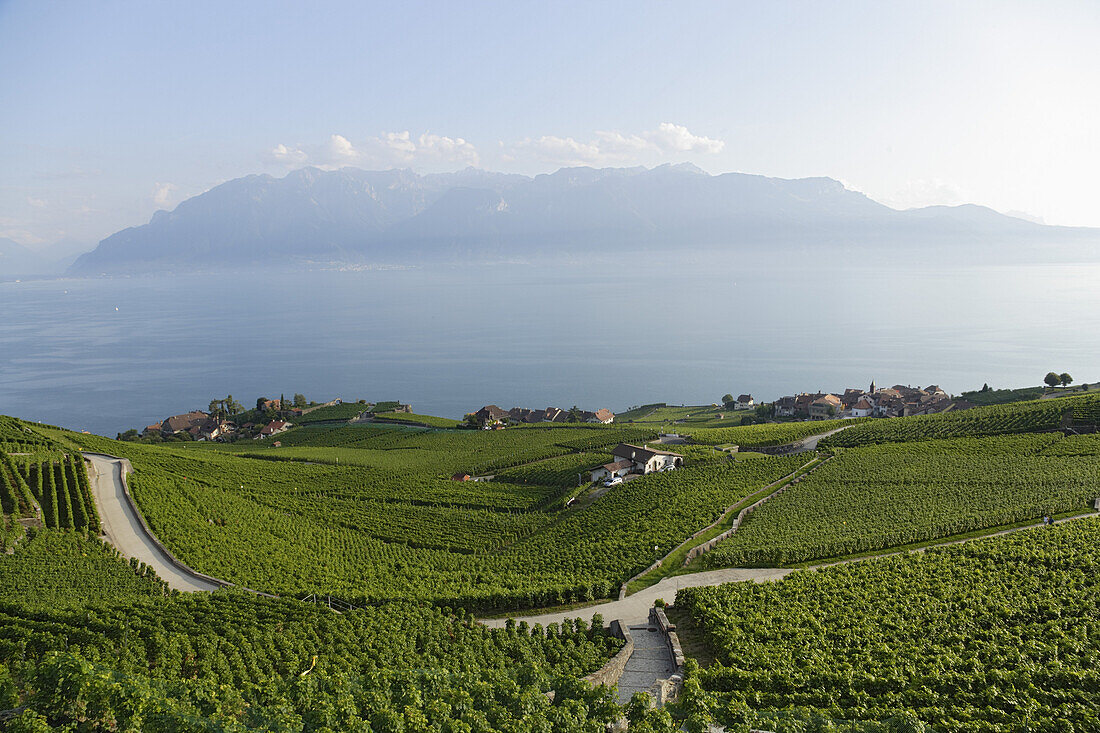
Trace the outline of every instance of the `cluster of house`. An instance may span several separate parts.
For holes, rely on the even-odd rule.
[[[634,474],[648,474],[682,467],[684,457],[678,454],[642,446],[622,443],[611,452],[615,461],[590,469],[590,475],[593,482]]]
[[[510,410],[505,410],[495,405],[487,405],[472,414],[482,428],[488,429],[506,424],[553,422],[557,423],[576,422],[608,424],[614,422],[615,414],[603,407],[595,412],[587,411],[579,411],[574,415],[572,411],[553,407],[542,409],[531,409],[514,407]]]
[[[901,385],[881,389],[872,381],[868,390],[848,387],[843,394],[821,393],[805,393],[782,397],[773,404],[774,417],[790,417],[808,419],[826,419],[844,417],[898,417],[936,413],[952,409],[964,409],[970,405],[950,398],[938,385],[931,385],[923,388]]]
[[[142,436],[157,435],[165,437],[187,432],[193,440],[202,441],[230,440],[240,430],[252,431],[256,428],[256,423],[246,423],[239,426],[227,420],[216,418],[202,411],[193,411],[185,414],[171,416],[158,423],[146,426],[142,432]],[[286,431],[292,424],[284,420],[273,420],[262,426],[256,435],[256,439],[266,438]]]

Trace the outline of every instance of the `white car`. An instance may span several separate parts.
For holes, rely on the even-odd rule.
[[[613,476],[605,481],[603,484],[604,487],[611,487],[623,483],[622,477],[618,476]]]

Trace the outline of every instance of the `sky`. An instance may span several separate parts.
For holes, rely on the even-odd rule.
[[[1100,226],[1095,172],[1100,169],[1100,2],[770,2],[309,2],[53,2],[0,0],[0,235],[34,248],[93,243],[227,180],[259,172],[278,176],[305,165],[447,171],[469,166],[534,175],[571,165],[624,166],[690,161],[712,174],[735,171],[789,178],[826,175],[895,208],[971,202],[1061,225]]]

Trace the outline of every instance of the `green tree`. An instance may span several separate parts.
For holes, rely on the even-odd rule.
[[[1053,372],[1049,372],[1044,379],[1045,384],[1052,388],[1058,385],[1060,381],[1060,375]]]
[[[569,409],[567,421],[573,423],[581,422],[581,411],[577,405],[575,405]]]
[[[304,395],[300,393],[296,393],[293,398],[293,403],[295,408],[305,408],[308,404],[306,399]]]
[[[1071,375],[1067,373],[1061,373],[1059,376],[1059,381],[1063,387],[1067,386],[1073,382],[1073,379]]]
[[[732,394],[726,393],[722,398],[722,403],[726,408],[731,409],[734,403],[734,398]]]

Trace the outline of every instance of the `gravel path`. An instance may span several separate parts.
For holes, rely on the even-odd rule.
[[[179,569],[162,549],[153,541],[125,496],[122,472],[122,460],[102,455],[88,453],[84,456],[91,461],[93,468],[91,481],[103,531],[107,541],[127,557],[134,557],[152,567],[160,578],[166,581],[171,588],[183,591],[213,591],[223,586],[187,573]]]

